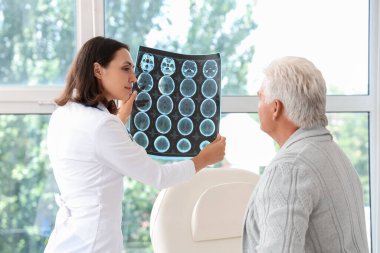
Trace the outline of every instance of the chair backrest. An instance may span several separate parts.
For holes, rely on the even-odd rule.
[[[241,246],[242,233],[244,216],[249,199],[254,188],[259,178],[259,176],[251,172],[240,169],[219,169],[209,168],[203,170],[195,175],[190,181],[161,191],[156,200],[153,207],[150,219],[150,234],[153,247],[155,253],[233,253],[242,251]]]

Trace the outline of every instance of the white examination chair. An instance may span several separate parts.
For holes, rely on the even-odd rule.
[[[221,169],[209,168],[203,170],[195,175],[190,181],[177,186],[162,190],[159,194],[154,204],[150,219],[150,234],[153,247],[155,253],[239,253],[242,251],[241,246],[243,222],[245,212],[249,198],[260,176],[248,171],[239,169]]]

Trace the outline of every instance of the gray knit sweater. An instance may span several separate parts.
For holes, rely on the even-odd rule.
[[[299,129],[285,143],[265,171],[254,191],[247,209],[243,235],[243,253],[264,252],[289,252],[293,253],[304,252],[321,252],[325,253],[350,252],[368,252],[364,212],[363,193],[361,184],[355,170],[346,156],[332,139],[330,133],[324,128],[307,130]]]

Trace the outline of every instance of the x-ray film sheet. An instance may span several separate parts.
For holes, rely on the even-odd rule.
[[[140,46],[136,62],[135,72],[137,79],[134,89],[139,91],[131,114],[130,131],[135,141],[146,149],[148,154],[159,156],[184,157],[193,157],[208,144],[214,140],[219,132],[220,110],[221,59],[219,54],[199,55],[186,55]]]

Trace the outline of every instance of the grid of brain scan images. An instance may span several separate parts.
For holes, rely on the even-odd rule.
[[[207,145],[215,139],[219,131],[220,113],[220,98],[221,60],[219,54],[197,55],[186,55],[140,46],[136,62],[135,72],[137,79],[134,87],[138,92],[131,115],[130,132],[135,142],[145,148],[148,154],[160,156],[181,157],[192,157],[196,155]]]

